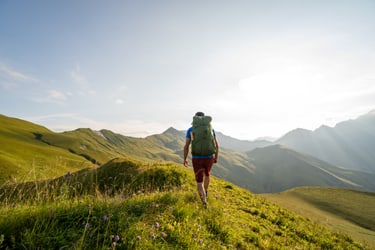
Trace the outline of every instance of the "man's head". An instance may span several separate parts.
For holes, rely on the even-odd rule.
[[[198,112],[194,115],[196,116],[203,117],[205,114],[202,112]]]

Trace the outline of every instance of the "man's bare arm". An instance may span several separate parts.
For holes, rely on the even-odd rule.
[[[184,166],[187,167],[188,167],[188,163],[187,159],[189,151],[189,148],[191,140],[190,138],[186,138],[186,140],[184,148]]]

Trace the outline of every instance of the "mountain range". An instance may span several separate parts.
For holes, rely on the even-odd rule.
[[[256,193],[273,193],[300,186],[332,186],[371,191],[375,191],[375,157],[372,152],[375,147],[375,110],[356,119],[342,122],[332,128],[323,126],[313,131],[298,129],[292,131],[275,141],[259,140],[253,141],[239,140],[217,132],[217,136],[220,146],[220,154],[218,163],[214,165],[212,174]],[[135,159],[146,161],[167,161],[182,163],[183,159],[183,146],[185,142],[185,131],[180,131],[171,127],[162,133],[142,138],[137,138],[121,135],[108,130],[94,131],[88,128],[81,128],[71,131],[56,133],[44,127],[22,120],[1,115],[0,142],[0,182],[10,181],[15,178],[29,180],[33,178],[58,177],[69,171],[73,171],[102,164],[116,157],[131,157]]]
[[[275,142],[289,147],[297,149],[301,152],[306,153],[340,167],[374,173],[375,171],[375,156],[374,152],[375,146],[375,111],[368,112],[368,114],[361,116],[354,120],[350,120],[338,123],[335,127],[322,126],[313,131],[302,129],[297,129],[290,132]]]

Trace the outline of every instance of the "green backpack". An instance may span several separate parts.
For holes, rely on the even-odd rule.
[[[194,116],[193,119],[192,125],[193,125],[192,148],[192,154],[195,155],[202,156],[214,154],[216,151],[216,145],[214,141],[214,137],[212,129],[211,122],[212,118],[209,116]]]

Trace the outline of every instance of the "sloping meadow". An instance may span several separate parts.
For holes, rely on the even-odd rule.
[[[199,201],[192,171],[176,164],[163,162],[147,164],[128,159],[115,159],[100,167],[67,174],[56,179],[15,184],[2,187],[0,191],[0,245],[2,249],[147,249],[366,249],[366,247],[354,241],[347,235],[331,231],[324,227],[294,214],[228,182],[212,177],[209,193],[208,208],[204,209]]]

